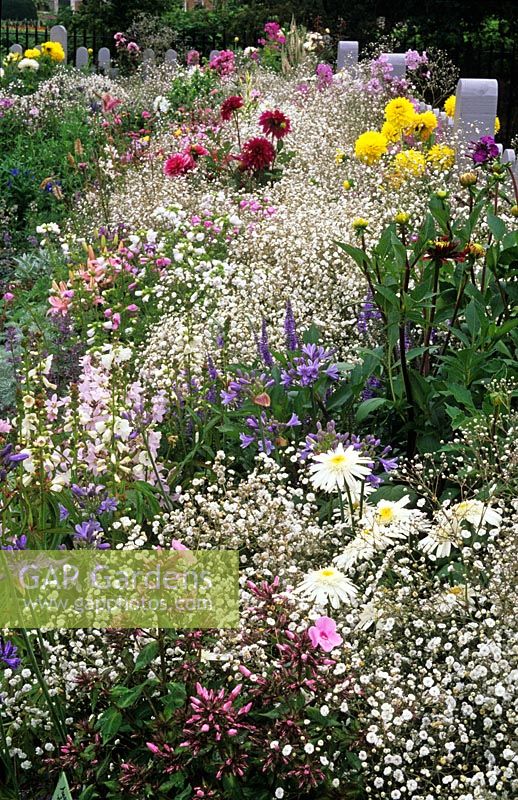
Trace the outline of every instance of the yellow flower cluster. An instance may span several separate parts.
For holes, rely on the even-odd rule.
[[[49,56],[54,61],[61,62],[65,60],[65,53],[61,43],[49,41],[42,44],[41,47],[42,53]]]
[[[444,110],[448,117],[453,118],[455,114],[456,100],[456,95],[451,95],[445,100],[444,105]]]
[[[367,131],[359,136],[355,144],[355,154],[358,159],[369,165],[376,163],[387,150],[387,140],[383,134],[377,131]]]
[[[448,170],[453,167],[455,160],[455,151],[450,147],[443,144],[434,144],[427,153],[427,161],[434,170]]]
[[[415,132],[420,136],[423,141],[427,141],[430,137],[437,127],[438,123],[436,116],[432,111],[428,111],[416,114],[412,124]]]
[[[39,49],[35,48],[33,48],[25,50],[24,55],[25,58],[37,59],[41,57],[42,53]]]
[[[424,154],[414,149],[408,149],[397,153],[394,160],[397,174],[403,177],[419,177],[424,174],[426,167],[426,160]]]
[[[452,95],[447,98],[445,102],[443,108],[448,117],[452,118],[455,116],[456,102],[456,95]],[[498,116],[495,117],[494,132],[495,136],[500,130],[501,124]]]
[[[386,121],[401,133],[413,127],[413,125],[416,114],[413,104],[407,98],[401,97],[397,97],[387,103],[385,110],[385,117]]]
[[[3,61],[4,66],[8,66],[9,64],[18,62],[22,58],[21,54],[14,52],[10,52],[5,58]]]

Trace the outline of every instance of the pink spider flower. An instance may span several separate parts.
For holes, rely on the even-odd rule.
[[[336,622],[327,616],[323,616],[315,621],[315,625],[308,629],[308,633],[311,643],[314,648],[320,646],[325,652],[329,652],[343,643],[343,639],[336,631]]]

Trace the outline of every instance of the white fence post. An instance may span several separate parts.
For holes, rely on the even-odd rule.
[[[67,41],[68,37],[66,28],[61,25],[56,25],[51,28],[50,33],[50,41],[57,42],[61,44],[63,48],[65,55],[65,61],[67,57]]]
[[[355,41],[340,41],[338,44],[337,59],[337,72],[339,72],[347,66],[352,66],[358,63],[359,49],[359,42]]]
[[[454,125],[455,133],[459,134],[459,157],[465,155],[465,149],[469,142],[482,136],[494,136],[495,119],[497,114],[498,92],[498,82],[494,79],[472,79],[461,78],[457,83]]]
[[[110,68],[111,62],[111,56],[109,48],[105,47],[101,47],[98,52],[98,67],[100,72],[108,73]]]
[[[75,59],[75,64],[76,68],[80,69],[81,68],[89,65],[89,56],[87,48],[83,46],[79,46],[81,47],[77,48]]]
[[[384,54],[387,58],[388,63],[392,65],[392,76],[395,78],[404,78],[406,75],[406,59],[404,53],[388,53]]]

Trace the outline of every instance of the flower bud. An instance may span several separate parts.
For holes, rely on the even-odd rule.
[[[516,204],[511,207],[511,215],[516,218],[517,216],[518,218],[518,205]]]
[[[357,218],[353,220],[352,226],[355,231],[363,231],[367,228],[369,224],[368,220],[367,220],[363,218]]]
[[[468,187],[476,185],[478,179],[478,175],[474,172],[467,172],[460,175],[459,180],[462,187]]]
[[[409,222],[410,218],[409,214],[405,212],[399,212],[395,215],[394,220],[395,222],[400,225],[405,225]]]

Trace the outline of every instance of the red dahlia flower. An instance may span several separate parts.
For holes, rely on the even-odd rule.
[[[246,142],[243,146],[239,159],[245,169],[255,172],[265,169],[271,166],[275,158],[276,152],[272,143],[268,140],[262,137],[254,137]]]
[[[266,111],[262,113],[259,119],[259,123],[264,133],[278,139],[284,138],[291,130],[291,124],[289,119],[280,110],[276,109],[273,111]]]
[[[223,101],[221,108],[221,118],[225,121],[229,121],[231,118],[234,112],[243,107],[244,103],[242,96],[238,95],[233,95],[235,96],[230,96]]]
[[[165,162],[163,170],[165,175],[169,177],[176,177],[184,174],[191,170],[195,167],[195,161],[192,155],[188,151],[184,151],[169,156]]]

